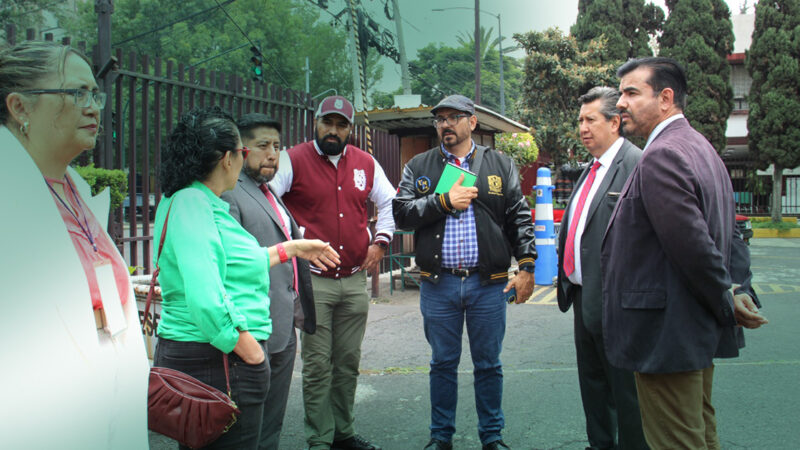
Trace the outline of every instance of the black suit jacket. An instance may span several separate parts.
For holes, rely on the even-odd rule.
[[[603,330],[605,347],[609,361],[615,366],[644,373],[668,373],[702,369],[710,366],[723,337],[735,324],[732,303],[730,270],[731,243],[735,222],[734,204],[730,179],[720,157],[708,141],[682,118],[671,123],[653,140],[627,182],[611,218],[602,246],[603,288],[604,305]]]
[[[588,207],[586,222],[582,236],[580,249],[582,281],[582,317],[584,325],[592,332],[598,334],[602,332],[602,273],[600,269],[600,261],[602,240],[610,218],[626,180],[640,159],[642,154],[640,149],[626,139],[615,156],[596,193]],[[558,271],[557,296],[559,308],[563,312],[567,312],[573,302],[572,290],[573,285],[563,272],[564,251],[567,235],[572,219],[569,215],[573,201],[577,201],[580,193],[577,188],[573,191],[561,223],[558,245]],[[579,188],[591,169],[587,166],[575,186]]]
[[[298,258],[298,285],[299,297],[295,295],[293,284],[293,272],[291,263],[279,264],[270,268],[270,315],[272,319],[272,334],[267,342],[270,354],[282,351],[287,345],[294,325],[308,333],[314,333],[316,328],[316,318],[313,293],[308,265],[308,261]],[[269,247],[287,240],[283,231],[280,219],[256,183],[242,171],[235,188],[222,194],[221,198],[230,204],[230,214],[249,232],[254,236],[262,247]],[[275,201],[285,209],[291,220],[291,235],[293,239],[302,239],[297,225],[280,198],[273,194]]]

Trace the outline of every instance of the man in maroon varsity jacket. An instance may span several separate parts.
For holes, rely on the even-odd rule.
[[[361,343],[365,332],[369,302],[366,286],[366,273],[377,267],[393,235],[392,201],[395,191],[377,161],[369,154],[354,146],[346,144],[353,127],[354,109],[351,103],[341,96],[330,96],[321,102],[315,116],[315,140],[297,145],[280,155],[280,170],[270,184],[276,194],[280,196],[304,233],[304,238],[317,238],[330,243],[341,255],[341,266],[328,270],[311,266],[317,321],[316,334],[302,333],[303,389],[306,440],[310,449],[380,449],[355,433],[353,426],[353,406],[359,368]],[[378,214],[375,237],[371,236],[368,227],[367,198],[376,203]]]

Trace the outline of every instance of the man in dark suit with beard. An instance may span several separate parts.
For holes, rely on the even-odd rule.
[[[738,354],[737,345],[725,345],[737,324],[754,328],[766,322],[749,296],[739,295],[731,279],[731,248],[735,223],[732,189],[727,171],[716,151],[703,136],[691,127],[683,115],[687,94],[686,72],[676,61],[666,58],[643,58],[629,61],[618,70],[621,97],[617,104],[626,134],[648,137],[643,156],[621,191],[602,244],[603,295],[603,332],[606,354],[611,365],[634,371],[645,437],[651,448],[673,448],[714,449],[720,447],[711,395],[715,356],[728,357]]]
[[[633,372],[610,366],[603,347],[602,306],[602,274],[600,264],[601,243],[612,212],[624,184],[641,157],[641,150],[621,135],[621,118],[616,106],[619,97],[618,90],[608,87],[594,87],[580,98],[579,130],[583,144],[593,157],[589,167],[584,171],[577,183],[566,209],[559,236],[558,305],[564,313],[574,304],[574,335],[577,358],[579,383],[585,416],[588,441],[591,449],[647,449],[642,429]]]

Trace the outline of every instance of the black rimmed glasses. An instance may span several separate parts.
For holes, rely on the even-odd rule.
[[[76,106],[83,108],[90,107],[93,101],[97,105],[99,109],[103,109],[106,103],[106,93],[98,91],[91,91],[87,89],[79,88],[75,89],[43,89],[20,91],[21,94],[59,94],[72,95]]]
[[[454,126],[458,123],[461,118],[467,117],[471,116],[468,114],[455,114],[447,117],[437,116],[433,120],[434,127],[441,127],[446,122],[450,126]]]

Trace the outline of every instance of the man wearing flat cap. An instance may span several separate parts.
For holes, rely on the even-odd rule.
[[[369,295],[366,290],[366,274],[377,267],[393,235],[394,225],[391,214],[391,202],[395,191],[378,162],[369,154],[347,142],[353,128],[354,108],[348,100],[340,96],[330,96],[321,101],[315,116],[315,140],[298,145],[280,154],[280,168],[270,186],[282,199],[304,232],[304,238],[316,238],[330,243],[341,256],[341,265],[333,269],[310,267],[316,313],[316,333],[301,333],[302,378],[306,440],[309,449],[358,450],[380,450],[377,446],[355,433],[353,409],[362,345],[369,306]],[[371,236],[368,227],[367,199],[374,203],[378,212],[375,235]]]
[[[416,257],[422,279],[420,301],[425,335],[431,347],[430,380],[431,419],[430,440],[424,449],[451,449],[455,425],[457,393],[457,372],[461,354],[462,336],[465,322],[474,368],[474,387],[479,436],[484,450],[510,448],[501,440],[504,421],[502,406],[503,374],[499,356],[505,331],[507,298],[512,288],[517,290],[516,303],[522,303],[531,296],[534,281],[533,272],[536,255],[533,224],[529,207],[520,187],[518,170],[510,158],[491,148],[476,145],[470,136],[477,125],[474,103],[468,97],[451,94],[432,109],[433,123],[441,144],[413,158],[405,167],[396,197],[393,201],[393,214],[398,228],[414,230]],[[476,175],[474,185],[466,183],[464,174],[448,189],[436,189],[443,172],[449,163]],[[509,280],[508,272],[513,256],[519,265],[519,274]]]

